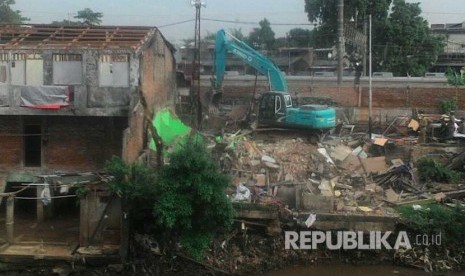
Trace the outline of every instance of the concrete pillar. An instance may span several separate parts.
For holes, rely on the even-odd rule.
[[[14,241],[14,196],[10,196],[7,198],[6,207],[6,228],[7,236],[7,240],[11,245]]]

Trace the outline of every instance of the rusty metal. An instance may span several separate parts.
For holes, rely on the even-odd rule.
[[[29,25],[0,25],[0,49],[6,50],[29,49],[37,49],[50,47],[63,49],[83,47],[89,47],[102,49],[111,48],[135,49],[139,48],[149,39],[153,32],[154,27],[135,26],[90,26],[86,25],[80,26],[69,26],[36,24],[31,24]]]

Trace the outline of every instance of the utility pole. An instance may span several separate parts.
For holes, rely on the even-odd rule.
[[[198,129],[200,128],[202,119],[202,109],[200,87],[200,21],[201,7],[204,6],[205,8],[205,2],[198,0],[192,0],[191,3],[196,9],[195,33],[194,52],[193,66],[192,75],[192,81],[191,85],[193,93],[195,97],[196,115],[196,124]]]
[[[337,78],[337,82],[338,86],[341,86],[343,77],[343,69],[344,47],[344,43],[345,45],[344,38],[344,0],[338,0],[338,17],[337,21],[338,25],[337,29],[338,43],[337,51],[338,57]]]
[[[371,141],[372,131],[372,16],[370,13],[369,18],[369,116],[368,120],[369,136],[370,141]]]

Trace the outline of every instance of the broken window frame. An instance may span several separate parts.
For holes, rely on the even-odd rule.
[[[98,77],[99,87],[130,87],[130,58],[129,54],[103,54],[99,56],[98,63]],[[105,78],[102,74],[107,68],[111,71],[107,74],[112,74]],[[126,71],[122,71],[120,73],[116,73],[115,70],[118,70],[119,66],[116,65],[122,65],[121,70],[123,67]],[[118,74],[124,74],[124,77],[118,77]],[[104,64],[109,64],[108,67],[104,68]],[[124,79],[124,84],[120,81]],[[115,81],[119,81],[120,83],[115,83]],[[104,81],[110,79],[112,81]]]

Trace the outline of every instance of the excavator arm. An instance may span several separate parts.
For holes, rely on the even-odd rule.
[[[267,76],[270,84],[270,88],[276,91],[286,92],[288,88],[284,75],[274,63],[257,51],[242,41],[241,41],[223,30],[219,30],[216,35],[215,48],[215,75],[212,82],[215,93],[221,91],[222,82],[224,77],[228,53],[231,53],[242,59],[243,61],[254,68],[263,75]]]

